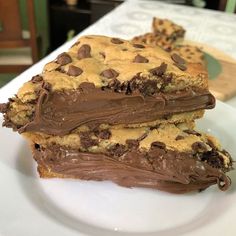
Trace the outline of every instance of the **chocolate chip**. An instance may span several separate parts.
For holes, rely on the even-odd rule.
[[[128,49],[127,48],[123,48],[122,51],[128,51]]]
[[[187,70],[187,67],[185,65],[181,64],[174,63],[175,66],[179,68],[179,69],[183,71]]]
[[[109,79],[118,77],[119,75],[119,73],[113,69],[106,69],[108,70],[104,70],[103,73],[102,71],[100,75],[105,77]]]
[[[146,138],[148,134],[146,133],[143,134],[136,140],[140,142],[141,141]]]
[[[151,73],[156,76],[161,76],[166,72],[167,68],[167,64],[166,63],[162,63],[159,67],[154,68],[149,71]]]
[[[151,144],[151,148],[156,148],[165,149],[166,148],[166,144],[162,142],[156,141]]]
[[[76,66],[70,65],[67,73],[69,76],[78,76],[83,73],[83,70]]]
[[[136,55],[133,61],[133,62],[138,63],[147,63],[150,61],[148,59],[138,54],[137,57]]]
[[[127,138],[126,143],[129,149],[134,149],[138,148],[139,144],[139,141],[134,139],[128,139]]]
[[[80,138],[80,142],[83,148],[87,149],[87,148],[98,145],[98,140],[96,140],[91,138],[91,133],[89,132],[82,132],[79,134]]]
[[[77,53],[77,58],[80,59],[86,58],[90,58],[91,56],[90,51],[91,53],[91,47],[87,44],[83,44],[79,49]]]
[[[111,137],[111,133],[109,129],[100,130],[98,129],[94,131],[95,136],[96,136],[101,139],[109,139]]]
[[[189,134],[199,136],[200,136],[202,135],[194,130],[191,130],[187,129],[189,130],[185,130],[182,132]]]
[[[125,145],[119,144],[118,143],[109,148],[109,151],[110,155],[117,157],[119,157],[123,155],[126,151],[126,149]]]
[[[62,65],[62,66],[67,64],[71,62],[72,62],[72,60],[69,54],[65,52],[63,53],[62,53],[59,55],[58,56],[56,62],[61,65]]]
[[[117,38],[112,38],[111,41],[112,43],[117,44],[122,44],[125,43],[121,40]]]
[[[43,81],[43,77],[39,75],[35,75],[37,76],[33,76],[31,80],[32,83],[38,83],[42,81]]]
[[[181,140],[185,139],[184,138],[184,136],[180,135],[178,135],[175,139],[176,141]]]
[[[186,62],[184,59],[177,54],[175,53],[174,52],[171,56],[171,59],[177,64],[185,64]]]
[[[92,90],[96,89],[95,88],[95,84],[94,83],[86,82],[82,82],[79,86],[79,88],[85,91]]]
[[[6,113],[9,107],[9,103],[4,103],[0,104],[0,113]]]
[[[40,150],[40,145],[36,143],[35,142],[34,147],[36,150]]]
[[[157,81],[153,80],[148,80],[139,85],[139,90],[144,96],[148,96],[152,95],[158,91],[157,85]]]
[[[133,47],[138,48],[145,48],[145,46],[141,44],[133,44]]]
[[[193,151],[198,152],[202,152],[207,151],[207,149],[206,145],[202,142],[196,142],[191,145],[191,146],[193,150]]]

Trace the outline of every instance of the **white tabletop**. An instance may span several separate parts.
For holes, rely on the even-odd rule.
[[[0,102],[6,101],[6,97],[13,95],[22,84],[24,82],[30,79],[32,76],[41,72],[44,64],[54,59],[60,53],[67,50],[77,39],[80,35],[89,34],[99,34],[118,37],[128,39],[140,34],[150,31],[152,18],[156,16],[163,18],[168,18],[181,25],[187,30],[186,39],[192,40],[208,44],[221,50],[236,59],[236,15],[227,13],[190,7],[184,6],[179,6],[156,1],[149,1],[129,0],[124,3],[92,25],[86,29],[69,42],[66,43],[39,62],[17,77],[0,90]],[[236,108],[236,96],[234,98],[226,102]]]

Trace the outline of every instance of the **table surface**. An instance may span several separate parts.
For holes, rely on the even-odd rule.
[[[181,25],[187,30],[186,39],[196,41],[210,45],[217,48],[236,59],[236,47],[234,46],[236,42],[236,15],[227,13],[179,5],[168,4],[156,1],[152,1],[128,0],[111,12],[89,27],[70,41],[64,44],[39,62],[17,77],[1,89],[0,90],[0,102],[4,102],[6,99],[6,95],[11,96],[16,93],[17,89],[21,86],[23,82],[28,81],[32,76],[41,72],[44,64],[55,59],[58,54],[66,50],[76,41],[79,36],[87,34],[99,34],[129,39],[136,35],[139,35],[150,31],[152,18],[156,16],[163,18],[168,18]],[[236,96],[230,100],[226,102],[236,108]],[[236,77],[236,73],[232,76]]]

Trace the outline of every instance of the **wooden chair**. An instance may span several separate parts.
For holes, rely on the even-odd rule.
[[[19,73],[23,71],[33,64],[38,61],[38,54],[36,32],[35,17],[33,0],[26,0],[27,11],[27,15],[29,24],[29,35],[30,35],[28,39],[23,38],[22,33],[23,31],[21,23],[21,18],[19,4],[19,0],[0,0],[0,73]],[[21,61],[17,61],[17,54],[20,56],[21,50],[20,48],[26,49],[28,48],[30,58],[29,63],[25,64],[21,64]],[[12,63],[11,60],[11,55],[14,59],[12,60],[16,62]],[[4,57],[6,58],[4,62]]]

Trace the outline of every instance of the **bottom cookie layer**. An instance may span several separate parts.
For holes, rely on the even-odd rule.
[[[86,180],[95,180],[97,181],[110,180],[121,186],[130,187],[142,187],[158,189],[164,191],[174,193],[184,193],[194,191],[200,191],[205,189],[212,185],[217,184],[220,189],[224,191],[228,189],[230,185],[230,180],[220,168],[213,167],[205,161],[201,160],[206,160],[206,156],[210,159],[217,161],[220,156],[218,152],[213,150],[194,156],[190,153],[178,152],[165,149],[160,143],[156,143],[147,153],[134,148],[128,151],[120,157],[115,157],[111,155],[99,153],[90,153],[80,152],[74,149],[68,149],[59,146],[41,147],[37,144],[33,146],[34,157],[38,164],[38,170],[41,177],[76,178]]]

